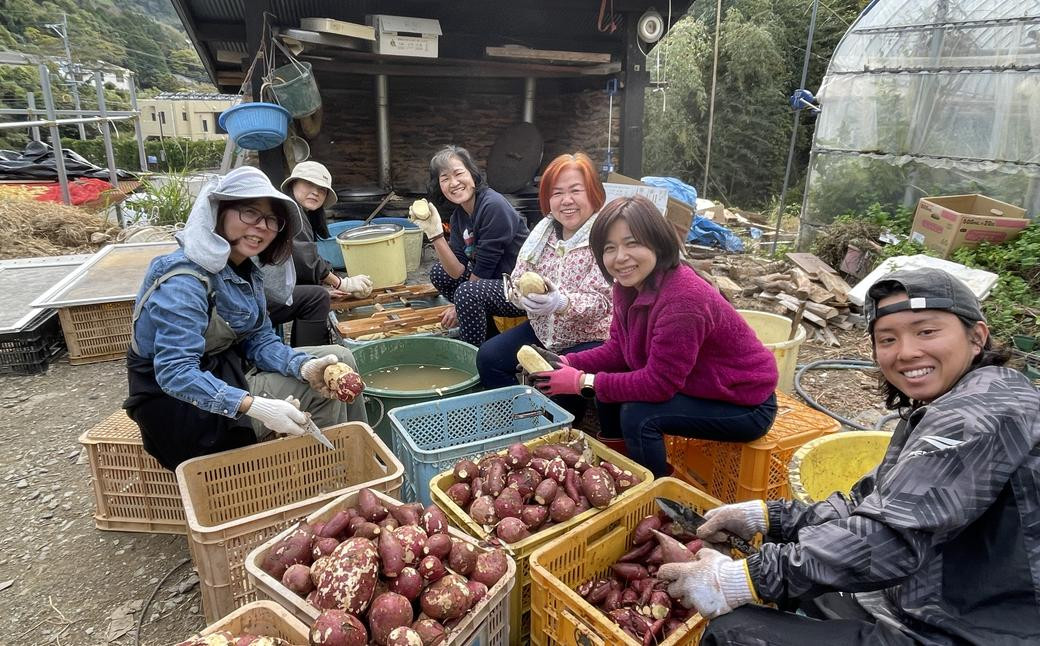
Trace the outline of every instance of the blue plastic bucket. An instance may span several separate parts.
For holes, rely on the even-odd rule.
[[[267,150],[282,144],[287,136],[290,113],[284,108],[276,104],[263,102],[251,102],[238,105],[222,112],[218,119],[219,124],[239,147],[248,150]]]
[[[385,217],[373,218],[372,224],[396,224],[402,226],[405,230],[405,241],[406,267],[409,272],[418,268],[421,251],[421,238],[422,234],[417,224],[407,218]],[[344,270],[345,266],[343,258],[336,236],[343,231],[355,228],[363,225],[364,221],[341,221],[328,224],[330,238],[320,238],[316,240],[319,255],[332,264],[335,269]],[[418,233],[419,246],[417,251],[410,243],[410,238]]]

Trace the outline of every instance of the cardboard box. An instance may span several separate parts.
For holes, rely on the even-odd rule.
[[[667,207],[664,214],[665,219],[671,223],[682,243],[685,243],[693,220],[694,212],[693,207],[684,202],[668,196]],[[644,186],[650,187],[635,179],[616,173],[610,172],[606,181],[610,183]]]
[[[947,257],[956,249],[966,246],[975,246],[982,242],[998,244],[1012,239],[1030,224],[1025,209],[978,194],[920,198],[911,229],[911,239]]]
[[[375,27],[375,42],[372,50],[378,54],[432,58],[438,58],[438,41],[442,31],[438,20],[377,14],[366,16],[366,23]]]

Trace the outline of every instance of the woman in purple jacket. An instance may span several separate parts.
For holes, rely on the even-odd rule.
[[[756,337],[752,329],[718,291],[682,261],[680,241],[655,206],[644,197],[617,198],[604,207],[590,233],[590,245],[601,273],[613,284],[613,319],[607,341],[600,347],[559,357],[543,353],[555,369],[532,376],[538,388],[549,395],[578,394],[595,397],[603,438],[623,438],[628,455],[661,477],[669,473],[663,435],[678,435],[716,441],[749,442],[764,436],[775,418],[778,375],[775,359]]]

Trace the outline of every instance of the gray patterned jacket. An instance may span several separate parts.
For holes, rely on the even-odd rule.
[[[928,645],[1040,643],[1040,394],[1019,371],[988,366],[968,373],[947,394],[916,410],[897,428],[880,467],[858,482],[849,496],[837,494],[813,505],[787,501],[769,501],[769,536],[760,553],[747,559],[757,594],[766,600],[783,601],[835,591],[857,593],[856,598],[871,614]]]

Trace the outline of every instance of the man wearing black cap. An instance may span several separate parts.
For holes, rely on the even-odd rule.
[[[757,501],[726,505],[710,512],[698,534],[707,541],[720,540],[724,529],[749,538],[763,532],[765,541],[759,553],[738,561],[713,550],[702,550],[694,562],[662,565],[657,577],[672,581],[668,593],[711,619],[701,644],[984,645],[1040,643],[1040,394],[1021,373],[1000,366],[1007,356],[994,351],[978,300],[967,286],[941,270],[925,269],[892,272],[871,286],[864,307],[888,406],[903,415],[880,465],[856,484],[850,494],[837,493],[811,506],[797,501]],[[804,612],[797,614],[745,604],[762,600]]]

